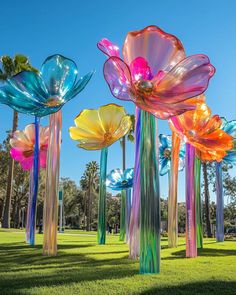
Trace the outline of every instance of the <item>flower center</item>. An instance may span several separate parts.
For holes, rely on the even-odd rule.
[[[23,154],[25,158],[31,157],[33,154],[33,150],[26,150],[28,151],[24,151]]]
[[[166,158],[170,158],[171,156],[171,151],[170,150],[166,148],[164,151],[164,157]]]
[[[58,97],[50,97],[45,104],[46,106],[51,107],[60,106],[62,104],[62,100]]]
[[[196,131],[192,130],[188,130],[190,131],[187,131],[188,135],[192,137],[194,137],[196,135]]]
[[[109,142],[111,140],[112,136],[113,135],[109,132],[106,132],[104,135],[104,140],[105,142]]]
[[[154,86],[152,82],[148,80],[140,80],[136,82],[135,85],[136,88],[141,95],[150,95],[152,93],[153,89]]]
[[[123,180],[122,183],[122,185],[125,185],[129,182],[127,180]]]

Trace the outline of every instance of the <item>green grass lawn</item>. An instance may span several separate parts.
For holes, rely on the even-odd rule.
[[[128,246],[118,241],[118,236],[108,236],[106,246],[96,246],[96,235],[80,231],[68,231],[64,234],[59,234],[58,239],[59,249],[57,257],[42,257],[42,235],[36,235],[37,243],[35,247],[30,247],[24,243],[24,233],[21,231],[0,229],[0,294],[35,294],[65,295],[74,294],[153,294],[161,295],[166,294],[170,295],[183,294],[236,294],[236,241],[227,241],[223,243],[217,243],[212,239],[206,239],[203,250],[199,251],[199,257],[194,259],[185,259],[184,239],[180,239],[178,249],[167,249],[167,238],[162,238],[161,263],[161,273],[157,275],[139,275],[139,262],[128,259]]]

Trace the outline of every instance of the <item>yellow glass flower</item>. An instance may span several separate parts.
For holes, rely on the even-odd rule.
[[[69,131],[72,139],[79,142],[78,147],[88,150],[99,150],[109,146],[127,134],[131,127],[131,120],[130,116],[126,114],[124,107],[114,104],[108,104],[100,107],[96,110],[90,109],[86,109],[81,112],[74,120],[76,127],[70,127]]]

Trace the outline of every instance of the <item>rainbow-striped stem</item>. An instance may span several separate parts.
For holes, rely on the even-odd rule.
[[[126,190],[122,190],[121,193],[121,198],[120,215],[120,232],[119,239],[120,241],[124,241],[125,240],[126,232]]]
[[[37,199],[38,193],[39,168],[39,155],[40,147],[39,138],[40,118],[36,117],[35,118],[35,137],[34,152],[33,173],[33,174],[32,195],[30,207],[31,207],[29,211],[29,244],[34,246],[35,242],[35,237],[36,219]]]
[[[140,155],[140,171],[142,172],[140,176],[141,191],[140,221],[140,273],[144,274],[153,273],[160,273],[160,202],[159,181],[158,144],[157,140],[158,140],[156,124],[156,118],[148,112],[141,111],[141,126]]]
[[[196,257],[197,255],[196,232],[196,206],[195,193],[194,172],[195,152],[195,148],[189,144],[187,142],[186,145],[186,165],[185,163],[186,169],[186,257]]]
[[[135,160],[134,171],[133,190],[132,205],[131,209],[130,224],[130,229],[129,250],[129,257],[132,259],[136,259],[139,257],[140,249],[140,121],[141,113],[140,109],[136,107],[135,124]]]
[[[126,243],[129,243],[129,237],[130,225],[130,221],[131,205],[131,188],[126,190],[126,214],[125,212],[126,216]]]
[[[57,241],[58,219],[58,196],[59,184],[60,162],[61,133],[62,121],[62,117],[61,110],[55,113],[50,115],[50,133],[48,145],[47,161],[46,176],[46,194],[44,204],[44,216],[43,220],[44,230],[43,251],[43,255],[55,256],[57,253]]]
[[[178,172],[179,160],[180,140],[179,138],[173,131],[172,136],[172,148],[170,177],[169,178],[169,188],[168,209],[168,245],[170,248],[177,247],[178,241],[178,205],[177,201],[178,183]]]
[[[98,229],[97,236],[98,244],[103,245],[105,244],[106,240],[106,185],[107,165],[107,160],[108,148],[103,148],[101,151],[100,163],[100,167],[99,194],[99,201],[98,222]]]
[[[217,162],[215,163],[216,167],[216,201],[217,205],[216,210],[216,241],[219,242],[223,242],[224,240],[224,207],[223,188],[222,169],[222,162]]]
[[[201,202],[201,161],[196,155],[195,160],[195,186],[196,204],[196,217],[197,235],[197,248],[203,248],[203,240],[202,225],[202,221]]]

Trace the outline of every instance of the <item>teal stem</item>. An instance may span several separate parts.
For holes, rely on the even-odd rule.
[[[216,205],[217,203],[216,212],[216,241],[219,242],[224,242],[224,206],[223,187],[222,168],[222,162],[217,162],[215,163],[216,167]]]
[[[140,180],[141,187],[140,210],[140,273],[145,274],[156,273],[160,273],[160,198],[159,183],[158,144],[157,140],[158,140],[156,124],[156,118],[148,112],[141,110],[141,129],[140,152],[140,163],[141,167]]]
[[[197,232],[197,248],[199,249],[203,248],[203,240],[202,223],[202,219],[201,200],[201,161],[196,155],[195,158],[195,182],[195,186],[196,204],[196,214]]]
[[[98,220],[98,230],[97,234],[98,244],[103,245],[105,244],[106,240],[106,185],[107,165],[107,160],[108,148],[103,148],[101,151],[100,163],[100,167],[99,192],[99,199]]]
[[[122,190],[121,193],[121,198],[120,221],[120,232],[119,239],[120,241],[124,241],[126,236],[126,205],[126,190]]]

